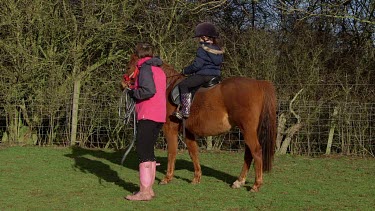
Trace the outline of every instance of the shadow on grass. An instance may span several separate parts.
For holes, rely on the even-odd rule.
[[[89,173],[94,175],[98,177],[100,184],[102,180],[108,182],[113,183],[120,187],[121,187],[130,192],[134,192],[139,190],[139,185],[129,182],[124,181],[123,179],[119,177],[119,172],[115,171],[107,164],[101,160],[107,160],[118,165],[122,155],[121,151],[115,152],[108,152],[100,150],[87,149],[78,147],[71,147],[71,154],[66,154],[65,156],[73,159],[75,163],[74,162],[74,167],[85,173]],[[136,170],[138,167],[138,162],[135,156],[128,156],[129,165],[125,167]],[[85,157],[86,155],[90,155],[94,157],[93,159]]]
[[[130,192],[134,192],[139,190],[139,184],[135,184],[130,182],[126,182],[118,176],[118,172],[113,170],[110,166],[102,161],[102,159],[121,166],[120,161],[125,151],[120,151],[108,152],[100,150],[87,149],[78,147],[71,147],[71,153],[64,156],[74,159],[75,162],[74,167],[85,173],[90,173],[97,176],[99,179],[99,184],[102,180],[113,183],[121,187]],[[202,173],[205,176],[212,177],[231,185],[237,178],[234,176],[221,171],[216,170],[212,168],[201,165]],[[176,170],[181,170],[185,169],[192,172],[191,179],[175,176],[175,179],[180,179],[190,183],[194,173],[193,162],[182,159],[176,159]],[[124,164],[125,168],[138,171],[138,158],[135,152],[131,151],[127,157]],[[167,157],[156,157],[157,162],[162,163],[157,169],[158,172],[165,174],[167,169],[167,164],[168,160]],[[84,156],[89,155],[98,159],[90,159]],[[155,181],[160,182],[162,178],[156,178]]]

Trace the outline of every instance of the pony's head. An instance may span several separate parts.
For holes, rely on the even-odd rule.
[[[136,54],[132,54],[128,63],[126,66],[126,72],[123,76],[121,83],[121,84],[124,89],[130,87],[135,84],[136,72],[137,68],[136,65],[139,58]]]

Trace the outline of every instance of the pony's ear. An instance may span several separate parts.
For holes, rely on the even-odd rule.
[[[130,74],[134,72],[137,62],[139,59],[139,57],[135,54],[131,54],[130,57],[130,59],[127,65],[127,69],[126,73],[130,75]]]
[[[139,61],[137,60],[139,59],[138,56],[136,54],[132,54],[131,57],[130,61],[133,62]]]
[[[137,63],[139,59],[139,57],[135,54],[131,54],[130,59],[128,65],[131,66],[135,66]]]

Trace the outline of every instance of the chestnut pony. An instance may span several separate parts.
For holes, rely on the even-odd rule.
[[[196,93],[194,97],[190,112],[190,117],[185,120],[185,142],[194,166],[194,176],[192,183],[200,183],[202,173],[198,155],[199,149],[196,141],[196,137],[214,136],[229,131],[232,127],[237,126],[243,134],[245,145],[244,163],[240,174],[237,180],[232,185],[233,188],[238,188],[244,185],[252,160],[254,160],[255,170],[255,181],[251,189],[254,193],[258,191],[263,182],[263,171],[270,171],[272,167],[272,162],[274,153],[276,134],[276,101],[275,88],[271,82],[260,80],[256,80],[244,77],[229,77],[213,87],[207,88],[200,88]],[[167,119],[163,127],[164,135],[167,141],[168,155],[168,162],[166,176],[161,180],[160,184],[167,184],[173,179],[174,175],[176,156],[178,148],[178,134],[181,130],[182,122],[173,117],[172,114],[177,107],[171,101],[169,96],[167,96]],[[179,73],[171,66],[164,63],[162,67],[166,74],[167,78],[167,95],[171,92],[173,88],[184,76]],[[126,73],[130,74],[134,72],[138,60],[137,56],[133,54],[129,62]]]

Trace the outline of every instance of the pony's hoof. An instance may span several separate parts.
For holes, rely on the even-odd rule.
[[[231,187],[234,189],[240,188],[241,187],[245,185],[245,180],[241,181],[237,180],[234,182],[233,183]]]
[[[193,184],[199,184],[201,182],[198,180],[192,179],[194,180],[190,183]]]
[[[165,180],[161,180],[159,183],[159,185],[165,185],[169,183],[169,181]]]
[[[252,187],[250,190],[250,192],[254,193],[259,192],[259,188],[255,187]]]
[[[195,173],[195,174],[191,182],[191,184],[199,184],[201,180],[201,173]]]

